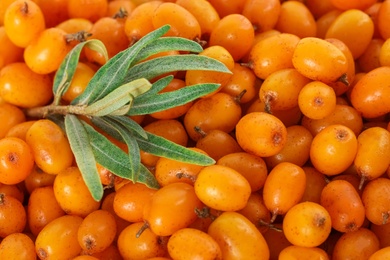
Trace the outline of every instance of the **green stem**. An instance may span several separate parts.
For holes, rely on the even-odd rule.
[[[55,114],[64,115],[68,114],[83,115],[88,115],[85,111],[86,106],[76,106],[68,105],[64,106],[56,105],[48,105],[48,106],[29,108],[25,110],[26,117],[27,116],[33,118],[45,118],[50,115]]]

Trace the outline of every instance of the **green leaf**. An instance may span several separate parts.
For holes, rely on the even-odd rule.
[[[137,175],[137,179],[139,183],[143,183],[150,188],[156,189],[160,188],[160,186],[155,177],[149,170],[149,169],[142,164],[140,166],[140,171],[138,177]]]
[[[128,159],[128,155],[123,151],[115,145],[104,136],[98,132],[91,126],[84,122],[84,127],[88,133],[93,151],[97,162],[110,171],[116,175],[123,178],[131,180],[130,177],[130,163]],[[141,165],[140,174],[137,178],[138,182],[143,183],[149,187],[155,188],[159,188],[157,181],[153,178],[142,176],[144,172]]]
[[[158,156],[168,158],[179,161],[193,164],[206,166],[214,164],[215,160],[208,156],[198,152],[189,149],[183,146],[177,144],[164,138],[151,133],[147,132],[148,136],[148,140],[135,136],[137,140],[140,149],[144,151],[152,154]]]
[[[112,113],[119,114],[117,110],[130,103],[133,101],[133,98],[149,90],[153,86],[150,82],[145,79],[137,79],[121,86],[115,89],[103,98],[93,103],[85,108],[86,115],[95,116],[104,116]],[[126,114],[130,108],[130,105],[124,109],[123,113]]]
[[[143,62],[137,64],[130,68],[124,80],[126,82],[134,80],[134,79],[143,78],[150,80],[160,75],[171,72],[176,71],[193,70],[197,70],[216,71],[228,73],[232,73],[223,63],[215,59],[205,56],[199,55],[190,54],[186,55],[175,55],[159,57]]]
[[[137,56],[135,60],[136,63],[145,59],[155,54],[162,52],[175,50],[180,51],[186,51],[196,53],[203,51],[202,46],[196,42],[192,40],[187,39],[178,37],[163,37],[158,39],[152,44],[145,47]]]
[[[128,114],[131,115],[140,115],[149,114],[157,112],[181,105],[185,104],[198,98],[203,96],[216,90],[221,85],[212,83],[208,84],[206,83],[204,84],[199,84],[185,87],[174,91],[166,92],[160,94],[140,96],[136,99],[134,99],[132,106]],[[148,92],[145,94],[149,94]]]
[[[173,75],[169,75],[167,76],[162,78],[154,82],[150,90],[144,93],[137,97],[138,99],[147,100],[148,98],[157,94],[162,90],[173,80],[174,76]]]
[[[140,151],[136,140],[131,132],[120,123],[107,117],[99,118],[101,117],[93,117],[92,122],[100,128],[111,129],[106,132],[111,132],[111,133],[115,132],[114,136],[121,141],[123,140],[126,144],[128,148],[128,157],[130,164],[130,179],[137,182],[136,178],[138,174],[139,170],[139,165],[141,164]]]
[[[129,48],[119,53],[110,59],[99,69],[91,80],[82,94],[72,101],[72,105],[78,104],[81,105],[90,104],[102,98],[125,82],[130,82],[131,80],[124,81],[128,70],[133,63],[139,52],[149,44],[150,44],[163,35],[169,30],[170,26],[166,25],[146,35]],[[134,79],[139,79],[140,77]]]
[[[84,42],[78,44],[69,52],[60,65],[60,66],[56,72],[53,83],[54,100],[53,104],[58,105],[63,95],[67,90],[72,80],[78,64],[81,51],[86,46],[102,54],[107,60],[108,56],[107,51],[104,44],[100,41],[96,39],[91,39]]]
[[[83,125],[77,117],[77,116],[71,114],[65,115],[65,127],[68,139],[72,150],[75,156],[76,162],[80,170],[85,183],[91,193],[92,197],[97,201],[101,200],[103,196],[103,187],[101,183],[97,168],[96,162],[92,148],[90,142],[88,135]]]
[[[125,116],[108,116],[105,118],[111,118],[109,119],[114,120],[121,124],[125,127],[132,133],[139,135],[144,138],[147,139],[147,135],[146,132],[139,124],[129,117]]]

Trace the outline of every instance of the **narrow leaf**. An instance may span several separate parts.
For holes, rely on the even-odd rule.
[[[160,188],[160,186],[155,177],[142,163],[140,166],[140,170],[138,174],[137,179],[139,183],[143,183],[150,188],[156,189]]]
[[[169,30],[170,26],[166,25],[146,35],[129,48],[119,53],[113,57],[104,65],[99,69],[91,80],[82,94],[72,101],[72,104],[90,104],[97,100],[98,100],[105,96],[112,91],[125,82],[129,82],[132,80],[124,81],[128,70],[133,63],[135,58],[139,52],[149,44],[150,44],[163,35]]]
[[[190,86],[180,89],[174,91],[166,92],[159,94],[143,96],[139,96],[139,99],[134,99],[132,107],[128,114],[131,115],[140,115],[149,114],[157,112],[181,105],[185,104],[196,99],[214,91],[219,88],[219,84],[215,84],[211,83],[210,84],[204,83],[206,84],[199,84]]]
[[[94,128],[86,123],[83,124],[88,134],[93,151],[97,162],[107,169],[112,172],[116,175],[123,178],[131,180],[129,174],[130,176],[130,165],[127,154],[115,145],[104,136],[96,131]],[[157,181],[153,178],[142,176],[145,172],[140,168],[141,170],[137,178],[139,183],[143,183],[148,186],[154,188],[159,188]]]
[[[84,181],[86,185],[91,193],[92,197],[97,201],[101,200],[103,196],[103,187],[101,183],[97,168],[96,162],[92,148],[90,142],[88,135],[83,125],[77,117],[77,116],[71,114],[65,115],[65,127],[68,139],[72,150],[75,156],[76,162],[81,172]]]
[[[73,78],[77,65],[79,61],[80,54],[82,50],[85,46],[95,50],[103,55],[107,61],[108,57],[107,50],[102,42],[96,39],[91,39],[84,42],[78,44],[69,52],[60,65],[60,66],[56,72],[53,83],[54,100],[53,104],[58,105],[63,95],[67,90]]]
[[[162,78],[154,82],[150,90],[137,97],[140,100],[146,100],[150,97],[155,95],[161,91],[163,89],[173,80],[174,76],[173,75],[169,75],[167,76]]]
[[[125,127],[132,133],[139,135],[144,138],[147,139],[147,135],[146,132],[139,124],[129,117],[125,116],[107,116],[107,118],[109,118],[112,120],[114,120],[121,124]]]
[[[162,52],[175,50],[180,51],[186,51],[194,53],[198,53],[204,50],[203,49],[202,46],[196,42],[192,40],[187,39],[178,37],[163,37],[158,39],[152,44],[145,47],[136,57],[135,62],[141,61],[155,54]]]
[[[110,132],[116,132],[115,136],[118,137],[120,136],[120,140],[125,142],[128,148],[128,157],[130,164],[130,174],[129,178],[134,181],[136,181],[136,177],[139,171],[139,166],[141,163],[140,155],[140,151],[136,140],[131,132],[127,130],[124,126],[116,121],[111,119],[107,117],[100,118],[98,117],[93,118],[93,123],[100,127],[104,127],[106,129],[110,129]]]
[[[150,80],[160,75],[174,71],[195,70],[220,71],[218,72],[232,73],[223,63],[215,59],[205,56],[199,55],[190,54],[186,55],[173,55],[169,56],[159,57],[137,64],[130,68],[124,80],[127,82],[136,79],[141,78],[145,78]]]
[[[199,165],[203,165],[205,166],[214,164],[215,160],[210,157],[198,152],[188,149],[185,147],[177,144],[164,138],[151,133],[147,132],[148,136],[148,140],[135,136],[137,140],[140,149],[146,152],[162,157],[168,158],[179,161]]]
[[[108,94],[103,98],[90,105],[85,108],[85,112],[89,115],[96,116],[104,116],[109,114],[119,109],[126,104],[131,103],[134,97],[136,97],[141,94],[149,90],[153,86],[150,82],[145,79],[137,79],[121,86],[117,88]],[[127,113],[131,106],[127,106],[127,112],[126,110],[122,113]]]

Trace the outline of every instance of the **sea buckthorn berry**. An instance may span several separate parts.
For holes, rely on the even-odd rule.
[[[42,11],[38,5],[34,2],[30,0],[18,0],[10,4],[6,10],[4,14],[4,26],[7,34],[9,38],[16,46],[24,48],[28,46],[45,28],[45,20]]]
[[[263,194],[264,202],[266,206],[270,211],[272,215],[271,224],[276,219],[277,215],[283,215],[287,213],[290,208],[299,203],[304,193],[306,185],[306,177],[305,173],[302,168],[294,164],[287,162],[282,162],[273,168],[270,172],[265,182],[263,189]]]
[[[110,59],[115,55],[129,46],[129,41],[125,33],[124,28],[124,23],[117,19],[110,17],[103,17],[96,21],[89,32],[93,35],[87,38],[90,39],[97,39],[103,42],[107,50],[108,56]],[[106,61],[103,55],[87,47],[86,46],[85,53],[86,56],[89,61],[102,65],[105,64]]]
[[[333,9],[324,14],[316,20],[317,30],[317,31],[316,37],[323,39],[325,39],[325,36],[327,31],[332,23],[342,12],[341,10],[337,9]]]
[[[38,235],[35,241],[35,245],[37,256],[41,259],[72,259],[80,254],[82,249],[79,244],[77,238],[77,233],[80,226],[83,220],[81,217],[73,215],[65,215],[55,219],[46,225]],[[61,240],[57,239],[61,236]]]
[[[379,240],[380,244],[380,248],[389,247],[390,247],[390,239],[389,241],[390,233],[390,223],[385,224],[381,225],[377,225],[371,222],[370,229],[376,235]]]
[[[45,105],[51,100],[53,95],[52,88],[52,78],[48,75],[41,75],[34,72],[23,62],[16,62],[6,66],[1,70],[0,77],[0,97],[8,103],[24,108],[28,108]]]
[[[204,98],[209,97],[216,93],[224,87],[228,82],[233,74],[213,71],[191,70],[187,70],[185,77],[185,81],[188,86],[201,83],[212,83],[221,84],[219,88],[213,92],[206,95],[202,96]],[[223,63],[229,70],[233,69],[235,64],[234,60],[232,56],[228,51],[228,50],[221,46],[211,46],[204,49],[199,55],[203,55],[208,57],[213,58]]]
[[[15,233],[19,233],[23,231],[27,223],[26,222],[27,218],[25,209],[22,204],[19,200],[9,195],[5,195],[4,193],[0,193],[0,238],[4,238],[9,235]]]
[[[152,22],[155,29],[156,29],[168,23],[171,26],[169,31],[164,36],[174,36],[186,38],[192,40],[197,38],[200,39],[201,37],[201,28],[199,23],[193,14],[183,7],[175,3],[165,2],[157,7],[154,11],[152,17]]]
[[[21,109],[14,105],[13,105],[3,102],[4,103],[0,103],[0,119],[1,123],[0,132],[0,138],[3,138],[12,127],[26,121],[26,119],[25,115]]]
[[[347,59],[346,58],[342,51],[332,44],[322,39],[313,37],[308,37],[300,40],[293,52],[292,61],[293,65],[301,74],[310,79],[327,83],[335,82],[342,79],[343,75],[345,77],[348,67]]]
[[[253,70],[257,77],[264,79],[274,72],[281,69],[289,68],[293,68],[292,58],[294,50],[300,40],[298,36],[292,34],[286,33],[281,33],[266,38],[260,41],[253,46],[249,54],[249,60],[247,65]]]
[[[333,0],[330,0],[331,3],[335,8],[343,10],[356,9],[364,10],[372,5],[377,1],[375,0],[371,0],[353,1]]]
[[[365,210],[365,214],[367,219],[372,223],[378,225],[382,225],[390,223],[390,203],[389,199],[390,193],[390,180],[387,178],[383,178],[381,177],[374,180],[368,182],[366,186],[364,187],[362,195],[362,200]]]
[[[168,158],[160,157],[156,165],[155,172],[155,176],[160,186],[165,186],[171,183],[176,182],[184,182],[190,184],[194,183],[198,174],[205,166],[197,165],[189,163],[181,162]],[[191,147],[190,150],[196,151],[208,155],[205,151],[195,147]]]
[[[25,180],[32,170],[34,166],[34,158],[33,153],[29,145],[23,140],[19,138],[15,137],[5,137],[0,140],[0,158],[1,162],[0,167],[0,183],[6,184],[10,185],[19,183]]]
[[[31,232],[36,237],[42,229],[51,221],[65,215],[65,213],[60,206],[55,198],[53,186],[46,186],[44,187],[39,187],[33,190],[30,194],[27,207],[27,216],[28,226]]]
[[[390,163],[390,134],[388,130],[381,127],[371,127],[366,129],[360,133],[357,139],[358,145],[356,156],[354,160],[354,165],[356,169],[357,173],[361,179],[361,186],[365,181],[374,179],[379,177],[386,172],[389,167]]]
[[[310,202],[301,202],[289,209],[283,219],[283,231],[286,237],[293,245],[307,247],[315,247],[321,245],[328,237],[332,228],[331,217],[325,208],[318,203]]]
[[[390,247],[385,247],[387,248],[382,248],[377,251],[370,256],[369,260],[378,260],[385,259],[390,257]]]
[[[57,28],[64,30],[67,34],[71,34],[76,33],[83,31],[88,32],[92,29],[93,24],[90,20],[83,18],[70,18],[55,26]]]
[[[256,32],[257,33],[261,32],[265,32],[274,28],[278,19],[280,12],[280,7],[281,5],[279,0],[249,0],[244,2],[245,4],[242,13],[245,16],[250,20],[253,25]]]
[[[265,111],[271,112],[275,110],[285,110],[293,108],[298,106],[298,97],[299,93],[303,87],[311,81],[300,73],[294,68],[289,68],[285,69],[278,70],[269,75],[263,82],[259,91],[259,95],[260,99],[265,105]]]
[[[389,102],[388,98],[390,97],[389,89],[390,71],[390,67],[386,66],[382,66],[371,71],[365,74],[353,87],[350,95],[350,99],[353,106],[357,111],[361,113],[363,117],[368,118],[373,118],[381,116],[387,114],[390,110]]]
[[[0,244],[0,259],[16,259],[35,260],[37,256],[36,255],[34,242],[31,237],[23,233],[14,233],[9,235],[2,240]]]
[[[287,138],[287,130],[281,120],[270,114],[263,112],[254,112],[247,114],[240,119],[236,126],[236,138],[238,143],[244,151],[262,157],[272,156],[280,152],[286,144]]]
[[[52,186],[54,182],[56,175],[47,173],[44,172],[35,165],[35,166],[31,172],[26,178],[24,181],[24,185],[28,194],[31,194],[34,189],[36,188],[48,186]]]
[[[55,1],[36,1],[36,2],[40,8],[43,14],[45,19],[45,23],[47,28],[54,27],[58,24],[69,19],[68,13],[67,10],[68,1],[66,0],[57,0]]]
[[[326,251],[318,247],[306,247],[298,246],[290,245],[292,246],[288,246],[282,250],[281,251],[278,259],[281,260],[297,259],[308,260],[313,259],[326,260],[330,259]]]
[[[342,41],[347,45],[355,59],[361,56],[369,44],[372,38],[374,31],[374,24],[371,18],[367,14],[360,10],[354,9],[350,9],[340,14],[332,23],[328,29],[325,38],[336,38]]]
[[[246,178],[249,183],[251,187],[252,192],[259,190],[263,187],[268,174],[268,172],[265,161],[260,157],[244,152],[239,152],[235,153],[231,153],[224,156],[217,160],[217,165],[221,165],[226,166],[233,169],[237,171]]]
[[[119,19],[123,22],[124,22],[128,15],[135,9],[137,5],[133,1],[123,0],[113,0],[108,2],[107,11],[106,15],[104,16],[112,17],[118,19]]]
[[[264,200],[261,194],[257,192],[252,192],[245,207],[238,211],[237,212],[241,214],[249,220],[257,227],[259,231],[263,234],[269,231],[269,226],[265,223],[269,223],[271,218],[271,214],[269,210],[267,208],[264,203]]]
[[[9,129],[5,136],[6,137],[16,137],[21,139],[25,141],[26,137],[26,134],[31,125],[37,121],[35,120],[31,120],[23,122],[22,122],[15,125]]]
[[[221,130],[216,129],[210,130],[206,135],[200,128],[199,130],[203,136],[203,137],[197,141],[195,147],[199,148],[205,152],[212,158],[216,161],[225,155],[237,152],[243,151],[233,136]]]
[[[373,232],[366,228],[361,228],[353,232],[346,232],[339,238],[334,246],[332,257],[334,260],[350,258],[352,257],[356,259],[369,259],[371,255],[378,251],[380,249],[379,244],[379,240]]]
[[[366,49],[361,56],[357,59],[357,63],[359,67],[362,72],[368,72],[372,70],[381,66],[380,59],[380,52],[385,41],[383,39],[373,38],[370,42]]]
[[[301,38],[308,37],[315,37],[317,28],[315,20],[312,14],[306,5],[298,1],[287,1],[282,3],[278,20],[275,26],[275,29],[283,33],[290,33],[296,35]]]
[[[20,187],[20,185],[15,184],[9,185],[0,183],[0,193],[2,193],[8,196],[8,195],[13,197],[20,201],[22,204],[24,201],[25,195],[25,191],[21,189],[24,187]]]
[[[52,121],[45,119],[40,119],[33,124],[26,133],[26,141],[33,151],[35,162],[40,169],[47,173],[56,174],[72,165],[74,156],[71,150],[69,142],[66,137],[61,128]]]
[[[110,246],[101,252],[90,255],[99,259],[106,259],[111,260],[118,259],[122,259],[122,257],[116,244],[111,244]]]
[[[114,196],[113,203],[113,209],[116,215],[125,220],[131,222],[139,222],[143,220],[143,211],[144,207],[149,200],[156,191],[155,189],[152,189],[143,184],[139,183],[133,183],[131,182],[126,184],[122,187],[117,190]]]
[[[314,167],[325,175],[336,175],[341,173],[347,169],[352,164],[356,154],[358,144],[356,136],[351,129],[343,125],[335,124],[337,125],[330,125],[326,127],[313,138],[310,150],[310,159]]]
[[[310,118],[315,119],[320,119],[324,118],[332,113],[335,108],[336,104],[336,95],[334,89],[328,85],[320,81],[314,81],[307,84],[303,87],[299,93],[298,98],[298,104],[300,109],[304,115]]]
[[[232,70],[233,75],[224,87],[219,91],[221,92],[229,94],[234,97],[236,97],[239,99],[239,103],[242,104],[247,103],[253,100],[257,93],[256,89],[258,84],[256,77],[252,70],[244,66],[242,66],[238,63],[234,63],[236,64]]]
[[[222,253],[220,248],[216,241],[208,234],[202,231],[196,229],[190,228],[184,228],[177,231],[173,234],[170,237],[167,244],[167,249],[170,257],[175,260],[184,259],[191,259],[198,258],[208,260],[218,260],[222,259]]]
[[[302,197],[301,202],[309,201],[317,203],[320,203],[320,199],[323,188],[327,185],[327,180],[324,175],[314,168],[315,167],[309,166],[303,166],[302,169],[304,170],[306,177],[306,186],[305,191]]]
[[[273,224],[274,229],[268,229],[267,232],[263,233],[263,235],[268,245],[270,253],[270,259],[278,259],[279,256],[282,250],[287,247],[292,245],[287,239],[284,234],[285,233],[281,232],[282,228],[282,224],[280,223],[277,223]]]
[[[106,0],[92,0],[79,2],[78,0],[70,0],[68,1],[67,10],[70,18],[84,18],[94,22],[103,17],[106,15],[108,6],[108,1]]]
[[[268,246],[263,236],[253,223],[241,214],[236,212],[224,212],[212,222],[208,230],[208,234],[219,244],[222,252],[222,259],[254,259],[261,260],[269,259],[270,254]]]
[[[0,69],[7,65],[11,63],[23,61],[23,48],[21,48],[12,43],[6,33],[5,30],[4,26],[0,26],[0,42],[2,43],[0,46]]]
[[[195,1],[189,0],[177,0],[175,3],[183,7],[187,10],[196,18],[199,23],[201,30],[202,35],[200,39],[208,41],[211,32],[215,28],[219,21],[220,17],[218,13],[209,1],[205,0],[199,0]]]
[[[287,140],[285,145],[282,150],[278,153],[274,155],[269,157],[265,157],[264,159],[269,169],[271,169],[281,162],[290,162],[295,164],[299,166],[302,166],[308,161],[310,152],[310,148],[313,137],[309,130],[307,130],[304,126],[298,125],[286,127],[287,133]]]
[[[117,245],[120,254],[123,259],[152,259],[152,257],[164,256],[166,253],[164,246],[162,244],[162,239],[158,236],[150,229],[146,229],[140,234],[138,234],[143,227],[145,222],[135,222],[126,227],[120,234],[118,238]]]
[[[176,119],[185,114],[192,105],[193,105],[194,101],[191,101],[187,103],[182,105],[167,109],[162,111],[151,113],[150,116],[157,119]],[[186,87],[186,84],[184,80],[175,78],[163,89],[158,93],[163,93],[172,91],[180,89]]]
[[[127,36],[131,45],[137,41],[150,32],[154,30],[154,26],[152,22],[152,16],[155,10],[159,5],[163,3],[163,1],[159,1],[150,1],[142,3],[135,8],[129,15],[126,20],[124,29]]]
[[[171,235],[178,230],[188,226],[190,224],[196,220],[197,216],[194,209],[199,209],[204,206],[197,196],[192,185],[185,183],[171,183],[161,188],[153,194],[152,198],[148,201],[144,207],[143,216],[144,220],[153,233],[159,236],[167,236]]]
[[[218,45],[224,47],[232,56],[235,61],[240,60],[250,49],[252,45],[254,38],[254,29],[251,22],[243,15],[239,14],[233,14],[225,16],[221,19],[212,31],[210,36],[209,43],[210,46]]]
[[[377,18],[378,28],[379,32],[383,39],[387,39],[390,38],[390,30],[388,25],[390,20],[389,16],[390,12],[390,1],[386,0],[384,1],[383,1],[379,9],[378,15]]]
[[[79,227],[77,234],[77,238],[80,245],[84,253],[91,254],[101,252],[107,248],[113,242],[116,235],[117,230],[115,218],[111,213],[105,210],[100,209],[92,212],[85,217]]]
[[[242,13],[246,0],[208,0],[217,11],[221,18],[230,14],[238,13]]]
[[[229,167],[221,165],[214,165],[212,166],[207,166],[200,171],[194,184],[195,192],[198,198],[207,206],[211,208],[223,211],[236,211],[245,207],[251,193],[251,188],[249,182],[237,171]]]
[[[317,19],[326,13],[330,11],[335,9],[330,0],[307,0],[305,3],[305,4],[316,19]]]
[[[383,44],[381,47],[380,51],[379,56],[380,65],[383,66],[390,66],[390,39],[387,39]]]
[[[302,126],[306,127],[312,134],[314,136],[318,134],[322,130],[326,127],[333,124],[341,124],[351,129],[357,137],[363,128],[363,119],[359,113],[356,109],[349,105],[341,105],[337,104],[335,108],[331,114],[326,117],[322,119],[311,119],[305,116],[302,119]]]
[[[353,81],[354,81],[355,77],[356,68],[355,67],[355,61],[353,57],[351,52],[346,44],[340,40],[333,38],[327,38],[325,40],[336,46],[338,49],[342,51],[345,56],[346,57],[348,66],[345,77],[342,78],[342,80],[334,82],[328,83],[328,85],[332,87],[335,90],[336,96],[340,97],[343,94],[350,90],[350,86]]]
[[[55,198],[58,202],[60,206],[67,214],[76,215],[81,217],[85,217],[90,213],[96,210],[100,207],[100,202],[94,200],[83,179],[80,170],[76,167],[70,167],[57,174],[56,178],[53,185]]]
[[[30,69],[36,73],[41,74],[48,74],[53,72],[57,70],[66,55],[71,49],[71,45],[67,43],[66,36],[66,32],[61,29],[53,27],[46,29],[39,34],[25,49],[24,54],[24,59],[26,64]]]
[[[332,227],[336,230],[340,232],[349,232],[358,230],[363,224],[365,217],[365,210],[360,196],[352,184],[345,180],[333,180],[328,183],[324,188],[321,194],[320,204],[329,212],[331,219]]]
[[[70,103],[70,102],[82,93],[88,84],[91,78],[94,76],[95,72],[92,68],[85,63],[79,62],[77,65],[76,70],[74,74],[71,82],[67,90],[62,97],[62,99]]]
[[[234,129],[242,114],[242,110],[235,98],[228,94],[220,92],[208,97],[197,100],[184,116],[184,126],[189,136],[192,140],[197,141],[203,137],[195,128],[202,129],[206,134],[210,131],[216,129],[229,133]]]

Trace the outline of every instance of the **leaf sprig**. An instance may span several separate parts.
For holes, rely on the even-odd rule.
[[[69,53],[60,66],[54,78],[53,89],[54,96],[53,103],[48,106],[30,109],[26,112],[31,116],[48,117],[63,128],[67,136],[77,164],[85,182],[95,200],[101,200],[103,196],[103,189],[97,169],[97,162],[115,175],[135,182],[139,182],[153,188],[159,188],[158,183],[151,172],[141,163],[140,149],[155,155],[200,165],[211,165],[216,161],[205,155],[186,148],[161,137],[145,131],[139,124],[132,120],[129,116],[148,114],[164,110],[187,103],[216,90],[220,85],[211,83],[193,85],[172,92],[158,93],[172,81],[173,76],[165,76],[152,84],[149,80],[166,73],[183,70],[207,70],[231,73],[224,64],[216,60],[197,54],[203,50],[200,44],[187,39],[175,37],[161,37],[171,28],[167,25],[148,34],[126,50],[109,59],[104,44],[100,41],[95,39],[79,43]],[[61,105],[62,95],[67,91],[74,75],[81,51],[85,46],[99,52],[106,58],[106,62],[95,74],[88,84],[84,92],[68,105]],[[151,55],[170,50],[185,51],[192,54],[184,54],[148,59]],[[119,148],[103,135],[101,131],[126,144],[128,148],[127,153]],[[91,121],[87,123],[80,115],[87,117]]]

